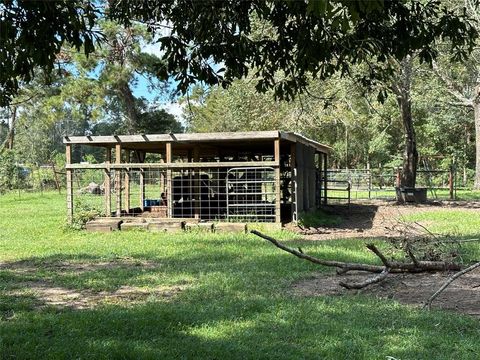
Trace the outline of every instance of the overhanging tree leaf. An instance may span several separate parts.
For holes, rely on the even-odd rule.
[[[130,26],[135,20],[149,25],[149,30],[159,36],[159,46],[163,52],[167,74],[175,78],[178,90],[185,93],[193,83],[202,81],[210,85],[215,84],[229,85],[234,79],[246,76],[251,68],[257,69],[259,90],[273,89],[278,98],[290,99],[306,89],[308,76],[324,79],[339,71],[347,74],[350,65],[369,61],[376,56],[375,60],[386,64],[389,57],[400,60],[418,50],[422,61],[429,62],[435,57],[434,44],[439,37],[449,38],[455,58],[462,59],[473,48],[477,32],[466,13],[449,10],[439,1],[381,1],[361,0],[357,1],[325,0],[316,5],[314,1],[289,1],[181,0],[135,2],[123,0],[109,2],[108,8],[96,8],[102,4],[92,1],[5,1],[0,7],[1,47],[0,58],[0,89],[2,103],[7,103],[18,88],[18,81],[30,81],[37,64],[50,71],[63,42],[68,42],[77,48],[83,47],[86,53],[92,52],[95,38],[94,25],[101,18],[108,16]],[[255,18],[269,24],[272,36],[252,38],[252,22]],[[380,72],[373,68],[368,77],[373,80],[391,75],[391,71]],[[275,75],[280,69],[286,75],[280,82],[276,82]],[[215,70],[214,64],[223,64],[226,70],[220,74]]]

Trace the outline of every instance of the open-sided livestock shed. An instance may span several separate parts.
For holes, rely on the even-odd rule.
[[[70,136],[63,138],[66,149],[67,197],[68,219],[72,220],[76,206],[75,201],[81,197],[81,187],[86,185],[85,174],[95,172],[98,176],[99,189],[94,196],[101,200],[104,215],[108,217],[135,216],[238,222],[283,222],[296,221],[300,213],[313,210],[326,202],[325,172],[330,148],[296,133],[277,131],[248,132],[91,136]],[[97,152],[102,154],[104,161],[100,163],[82,163],[82,149],[86,146],[98,147]]]

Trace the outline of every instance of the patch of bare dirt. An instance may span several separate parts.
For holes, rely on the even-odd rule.
[[[451,274],[443,273],[391,274],[383,281],[360,290],[347,290],[339,285],[340,280],[351,283],[361,282],[373,274],[351,272],[343,275],[329,274],[319,274],[307,279],[294,283],[292,289],[294,294],[300,296],[337,296],[358,293],[385,299],[392,299],[401,303],[421,307],[430,296],[441,287]],[[450,310],[480,318],[480,270],[477,269],[457,279],[433,301],[432,308]]]
[[[122,257],[108,261],[72,261],[54,260],[40,261],[24,260],[13,262],[0,262],[0,270],[9,270],[21,274],[32,274],[36,272],[40,269],[57,272],[74,272],[79,274],[92,271],[118,269],[129,269],[137,267],[141,267],[144,269],[154,269],[160,267],[161,264],[151,261],[126,257]]]
[[[87,289],[79,290],[62,287],[46,280],[28,281],[29,276],[35,278],[39,271],[51,272],[55,274],[63,274],[68,273],[77,275],[104,270],[124,269],[128,270],[143,269],[160,269],[163,264],[143,259],[138,259],[127,257],[119,257],[109,261],[67,260],[55,260],[49,259],[45,261],[37,260],[25,260],[13,262],[0,262],[0,270],[6,270],[21,277],[26,276],[25,280],[14,283],[14,289],[3,291],[4,294],[12,296],[32,296],[36,301],[39,307],[52,306],[61,308],[88,309],[104,304],[140,303],[150,299],[170,299],[186,288],[188,284],[148,288],[129,286],[123,286],[113,291],[105,291],[97,292]]]
[[[186,288],[187,285],[182,285],[166,286],[151,288],[143,288],[131,286],[123,286],[111,292],[107,291],[96,292],[89,290],[78,290],[70,289],[54,285],[44,281],[38,281],[34,282],[27,282],[18,284],[21,289],[13,290],[6,294],[15,296],[32,295],[38,302],[38,307],[52,306],[60,308],[90,309],[100,305],[129,303],[128,304],[144,302],[148,299],[162,300],[167,300],[174,297]]]
[[[408,215],[420,212],[448,210],[453,208],[465,211],[479,212],[480,202],[477,207],[475,202],[470,203],[452,202],[438,202],[426,204],[399,205],[393,202],[374,201],[364,204],[351,204],[350,209],[346,206],[333,206],[327,207],[325,211],[340,216],[344,220],[339,224],[334,226],[302,229],[298,228],[291,229],[298,231],[304,235],[306,240],[325,240],[336,239],[359,238],[387,237],[392,234],[390,229],[397,224],[397,219],[401,218]],[[426,221],[422,225],[429,225]]]

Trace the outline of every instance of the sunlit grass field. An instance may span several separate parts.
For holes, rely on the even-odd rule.
[[[480,320],[453,313],[438,311],[426,312],[388,300],[380,300],[355,294],[339,297],[305,297],[293,294],[290,284],[320,271],[333,271],[299,260],[252,235],[236,234],[185,233],[175,234],[136,232],[91,233],[68,230],[64,227],[65,196],[53,193],[11,195],[0,195],[0,359],[320,359],[478,359],[480,352]],[[376,263],[376,259],[366,251],[362,240],[306,242],[291,233],[278,231],[270,233],[293,247],[301,246],[304,252],[323,258]],[[480,236],[480,216],[472,212],[466,213],[452,210],[422,214],[409,220],[429,220],[435,230],[461,237]],[[39,285],[97,296],[94,306],[81,307],[48,305],[36,291]],[[146,296],[111,300],[107,295],[126,288],[141,289]],[[478,244],[470,244],[464,250],[468,259],[473,260],[479,255]]]

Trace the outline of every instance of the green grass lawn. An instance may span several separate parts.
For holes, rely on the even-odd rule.
[[[191,233],[174,235],[170,234],[137,232],[91,233],[64,229],[65,206],[64,197],[53,193],[37,194],[11,194],[0,196],[0,359],[41,359],[45,358],[122,359],[247,359],[385,359],[389,356],[400,359],[478,359],[480,351],[480,324],[478,320],[457,314],[439,311],[426,312],[388,300],[379,300],[355,294],[339,297],[303,297],[292,294],[290,287],[292,282],[309,277],[315,271],[332,271],[299,260],[252,235]],[[96,307],[81,309],[45,305],[31,286],[38,284],[90,294],[109,294],[126,287],[144,290],[149,295],[140,299],[121,299],[117,301],[99,301]],[[304,251],[320,257],[352,261],[376,262],[375,258],[364,250],[363,242],[353,240],[314,242],[303,241],[288,233],[272,233],[292,246],[301,246]],[[461,224],[456,229],[459,236],[479,234],[478,217],[467,218],[452,211],[445,219],[436,218],[436,226],[459,220]],[[165,289],[181,289],[170,296],[161,295]]]
[[[462,237],[467,237],[478,236],[480,233],[480,210],[474,210],[470,211],[457,209],[440,209],[435,211],[428,211],[411,214],[405,217],[405,220],[413,222],[413,221],[428,222],[428,227],[430,231],[441,234]]]

